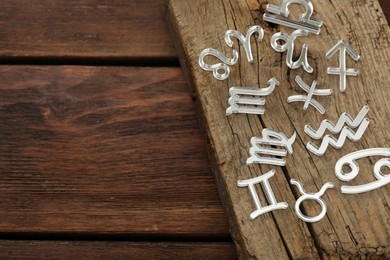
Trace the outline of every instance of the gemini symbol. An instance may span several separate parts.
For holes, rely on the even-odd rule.
[[[271,170],[271,171],[261,176],[248,180],[238,181],[238,187],[248,187],[252,198],[256,208],[257,209],[250,214],[251,221],[263,214],[267,213],[271,211],[288,208],[288,203],[284,202],[277,202],[271,186],[270,187],[269,179],[275,175],[275,170]],[[269,205],[263,207],[260,202],[260,200],[255,188],[255,185],[261,183],[268,201]]]

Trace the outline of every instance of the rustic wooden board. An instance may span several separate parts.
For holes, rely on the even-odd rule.
[[[339,157],[358,149],[376,147],[389,147],[390,136],[389,71],[389,28],[378,1],[355,1],[351,0],[335,1],[313,1],[316,17],[325,22],[321,35],[297,40],[299,47],[304,42],[309,45],[309,61],[316,70],[312,76],[301,70],[288,70],[285,64],[286,55],[274,52],[269,45],[270,37],[278,31],[292,32],[279,26],[271,26],[261,18],[266,2],[253,0],[237,1],[197,0],[190,4],[179,0],[164,0],[164,5],[179,53],[180,59],[190,83],[196,93],[199,112],[208,137],[212,164],[223,202],[227,210],[231,230],[240,258],[278,259],[291,258],[350,257],[390,257],[390,227],[389,216],[390,186],[361,195],[342,195],[339,190],[342,184],[334,175],[334,166]],[[324,157],[317,157],[306,150],[305,145],[310,140],[303,130],[305,123],[316,127],[326,117],[335,122],[343,111],[355,116],[366,103],[371,109],[369,116],[371,124],[360,143],[347,142],[341,150],[329,148]],[[216,48],[231,57],[231,49],[224,43],[224,33],[229,29],[235,29],[245,34],[250,25],[260,24],[265,30],[264,41],[259,44],[252,43],[255,63],[251,65],[247,62],[241,45],[240,63],[232,67],[229,79],[225,81],[216,81],[210,72],[203,71],[198,64],[199,53],[206,48]],[[250,138],[260,134],[264,127],[279,130],[289,136],[297,130],[298,136],[293,155],[287,157],[287,166],[283,168],[255,165],[246,168],[245,164],[250,146]],[[271,77],[276,77],[281,83],[272,95],[268,97],[265,116],[243,115],[225,116],[229,87],[236,85],[243,86],[264,87]],[[253,178],[275,168],[277,173],[271,181],[277,200],[288,202],[290,206],[287,210],[277,211],[263,215],[252,221],[248,218],[254,207],[247,189],[237,187],[237,181]],[[328,190],[323,197],[328,204],[328,213],[322,221],[312,224],[307,224],[298,219],[294,211],[294,204],[300,193],[288,183],[291,178],[300,179],[307,191],[316,192],[328,181],[336,183],[336,189]],[[338,91],[338,77],[326,75],[326,68],[337,64],[337,58],[331,61],[325,60],[325,53],[342,38],[350,42],[363,58],[359,63],[349,62],[348,66],[357,67],[361,72],[358,77],[348,79],[349,87],[345,95]],[[301,75],[307,83],[317,78],[321,88],[331,87],[334,91],[332,98],[317,98],[327,109],[326,115],[322,116],[312,108],[303,113],[302,104],[287,104],[287,97],[300,93],[294,81],[296,75]],[[356,185],[373,181],[372,172],[373,163],[366,160],[361,167],[362,172]],[[320,211],[315,203],[303,204],[305,212],[314,215]],[[210,64],[218,61],[210,59]]]
[[[135,59],[145,63],[144,59],[153,59],[157,62],[164,58],[176,58],[176,54],[162,14],[160,0],[145,0],[139,1],[117,0],[110,1],[98,0],[68,1],[54,0],[2,0],[0,4],[0,56],[3,62],[8,59],[21,59],[36,58],[35,63],[44,62],[39,59],[77,59],[81,61],[90,58],[103,63],[114,59],[118,60]],[[390,3],[386,0],[380,0],[385,13],[389,18],[390,10]]]
[[[174,50],[162,12],[159,0],[145,0],[139,1],[117,0],[108,1],[104,0],[71,0],[67,1],[57,0],[2,0],[0,4],[0,56],[3,60],[9,58],[49,58],[84,59],[88,58],[110,60],[114,59],[125,60],[130,58],[139,60],[152,58],[159,59],[177,57]]]
[[[0,71],[0,233],[67,234],[115,234],[161,238],[174,237],[184,237],[215,239],[228,239],[227,221],[220,202],[205,150],[205,143],[199,129],[194,106],[179,68],[151,68],[52,66],[1,66]]]
[[[86,259],[236,259],[233,243],[176,243],[172,242],[164,243],[121,242],[119,241],[103,241],[99,242],[79,241],[23,241],[2,240],[0,243],[0,258],[5,259]]]

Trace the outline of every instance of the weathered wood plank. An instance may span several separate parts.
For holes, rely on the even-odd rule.
[[[181,72],[179,68],[73,67],[1,66],[0,74],[0,232],[118,234],[161,236],[182,236],[228,238],[227,221],[220,202],[205,150],[205,143],[199,129],[193,105]]]
[[[174,58],[176,55],[169,36],[166,24],[164,21],[159,0],[148,0],[138,1],[116,0],[109,1],[103,0],[71,0],[67,1],[57,0],[3,0],[0,4],[0,55],[2,59],[15,57],[24,58],[28,57],[39,58],[65,58],[69,59],[76,58],[132,59],[159,58]]]
[[[390,112],[388,84],[390,52],[389,47],[389,27],[377,1],[314,1],[315,16],[325,22],[321,35],[301,38],[296,41],[301,47],[303,42],[309,44],[309,61],[316,71],[312,76],[301,70],[288,70],[285,64],[286,55],[274,52],[269,45],[270,37],[278,31],[291,32],[282,27],[270,25],[262,20],[260,10],[264,10],[266,1],[208,1],[198,0],[189,5],[179,0],[164,0],[165,6],[179,52],[180,59],[192,86],[196,91],[199,111],[208,137],[212,164],[222,198],[228,213],[232,234],[241,258],[256,257],[260,259],[281,258],[312,258],[341,256],[346,257],[390,257],[390,233],[389,212],[390,188],[386,187],[370,193],[353,196],[342,195],[339,190],[342,183],[335,177],[333,168],[338,158],[350,152],[363,148],[390,146],[389,140]],[[354,144],[348,141],[341,151],[330,148],[324,157],[317,157],[306,150],[305,145],[310,140],[303,130],[306,124],[317,126],[326,117],[335,122],[343,111],[355,116],[365,104],[369,104],[371,125],[360,143]],[[211,72],[203,71],[198,64],[199,53],[206,48],[216,48],[231,57],[232,50],[224,41],[224,32],[229,29],[235,29],[245,34],[249,26],[259,23],[265,30],[264,41],[259,44],[252,43],[255,63],[251,65],[247,61],[241,45],[239,65],[232,66],[229,79],[221,82],[213,78]],[[290,137],[297,130],[298,136],[293,155],[287,158],[287,164],[285,168],[254,165],[249,167],[245,166],[250,146],[250,138],[260,134],[264,127],[279,130]],[[271,77],[276,77],[281,84],[267,99],[265,116],[243,115],[225,116],[229,86],[243,86],[264,87]],[[253,178],[269,171],[276,168],[277,175],[270,181],[277,200],[288,202],[290,206],[288,210],[277,211],[263,215],[252,221],[248,218],[254,207],[247,189],[237,187],[237,181]],[[291,178],[300,179],[307,191],[316,192],[328,181],[336,183],[336,189],[328,190],[323,197],[328,204],[328,214],[322,221],[308,225],[298,219],[294,211],[295,200],[301,195],[288,183]],[[326,75],[326,68],[337,64],[335,60],[327,61],[324,54],[343,37],[363,56],[360,62],[347,65],[359,68],[361,73],[358,77],[348,79],[349,89],[345,95],[338,91],[338,77]],[[287,103],[287,97],[300,92],[294,82],[295,75],[302,75],[306,83],[318,79],[321,88],[329,87],[335,90],[332,98],[319,98],[328,111],[325,117],[310,109],[304,114],[301,105]],[[373,162],[367,162],[361,166],[360,184],[373,181],[371,174]],[[315,214],[320,211],[315,203],[303,204],[307,213]],[[209,58],[211,64],[218,62]],[[240,44],[235,41],[235,48]]]
[[[165,243],[144,243],[136,242],[104,241],[100,242],[78,241],[22,241],[2,240],[0,243],[0,258],[5,259],[236,259],[236,254],[232,243],[175,243],[171,242]]]

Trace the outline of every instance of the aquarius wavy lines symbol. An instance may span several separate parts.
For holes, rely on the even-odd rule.
[[[308,142],[306,147],[309,151],[318,156],[322,156],[326,151],[329,145],[333,146],[334,148],[339,149],[343,146],[347,138],[354,142],[359,141],[363,135],[369,124],[369,119],[365,117],[369,110],[369,106],[364,106],[354,120],[348,113],[343,113],[340,117],[336,125],[328,120],[323,120],[317,132],[309,126],[305,126],[305,133],[314,139],[320,139],[324,134],[327,129],[333,134],[340,134],[337,140],[334,136],[329,135],[325,135],[320,146],[319,147],[312,143],[313,142]],[[356,132],[350,128],[358,128]]]

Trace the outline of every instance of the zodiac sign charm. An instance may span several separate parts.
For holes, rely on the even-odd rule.
[[[228,30],[225,35],[225,40],[226,44],[230,47],[233,47],[233,42],[231,39],[232,36],[236,37],[241,43],[244,47],[247,57],[247,59],[249,63],[253,63],[253,58],[250,39],[253,34],[256,33],[258,34],[257,42],[261,42],[264,36],[264,32],[262,27],[257,25],[250,27],[247,32],[245,37],[239,32],[235,30]]]
[[[265,174],[255,178],[247,180],[238,181],[238,187],[248,187],[249,191],[257,209],[250,214],[251,221],[255,219],[259,216],[268,212],[276,210],[289,208],[287,202],[277,202],[271,186],[270,187],[269,179],[275,175],[275,170],[271,170],[271,171]],[[262,207],[255,186],[257,183],[261,183],[269,204],[268,206]]]
[[[296,137],[296,131],[293,135],[289,140],[286,135],[278,131],[267,129],[266,128],[262,130],[262,136],[258,137],[253,137],[251,140],[251,146],[250,151],[251,157],[247,159],[246,164],[249,165],[254,163],[261,164],[269,164],[279,166],[285,166],[286,163],[284,159],[277,158],[273,157],[262,157],[258,155],[260,154],[277,156],[281,156],[286,157],[288,152],[288,154],[292,154],[293,152],[292,146],[295,141]],[[261,146],[263,144],[270,146],[282,146],[286,148],[285,150],[281,149],[274,148]]]
[[[330,182],[325,183],[318,193],[309,193],[305,191],[302,185],[298,180],[292,179],[291,178],[290,183],[293,185],[297,186],[297,187],[299,191],[302,195],[296,202],[295,206],[295,210],[298,217],[302,220],[306,222],[312,223],[320,221],[325,215],[327,211],[327,206],[325,202],[322,198],[322,197],[326,190],[330,188],[334,188],[334,184]],[[306,200],[314,200],[318,202],[321,206],[322,209],[320,214],[314,217],[310,217],[303,214],[300,208],[301,203]]]
[[[238,113],[255,114],[262,115],[265,111],[264,107],[266,100],[262,97],[270,95],[274,90],[279,83],[274,77],[268,81],[268,87],[259,89],[255,88],[231,87],[229,90],[230,97],[228,101],[229,105],[226,111],[226,115],[228,116],[234,113]]]
[[[314,144],[310,142],[307,143],[307,149],[311,152],[318,156],[322,156],[326,152],[328,145],[330,145],[339,150],[344,144],[347,138],[355,142],[359,141],[363,135],[369,124],[369,119],[365,117],[369,110],[368,106],[364,106],[354,121],[349,114],[343,113],[340,117],[336,125],[334,125],[331,121],[327,120],[323,120],[318,130],[316,131],[312,128],[310,126],[306,125],[304,130],[306,134],[315,139],[320,139],[327,129],[334,134],[340,134],[338,139],[330,135],[325,135],[322,142],[320,147],[318,147]],[[359,127],[355,133],[350,127],[354,128]],[[349,126],[344,126],[345,123]]]
[[[294,42],[298,36],[308,36],[308,31],[304,30],[296,30],[289,36],[288,34],[281,32],[274,34],[271,39],[271,46],[275,51],[279,52],[283,52],[287,51],[286,60],[287,66],[292,69],[297,69],[302,66],[304,70],[309,73],[313,73],[313,68],[309,65],[307,56],[308,50],[308,45],[306,44],[303,45],[301,54],[298,60],[294,61],[293,60]],[[285,44],[281,45],[278,44],[279,39],[285,42]]]
[[[283,0],[281,6],[279,6],[268,4],[266,10],[272,14],[265,13],[262,18],[266,21],[295,29],[299,29],[306,30],[317,35],[320,34],[320,28],[323,24],[322,21],[311,17],[313,13],[314,8],[310,0]],[[289,14],[289,8],[288,10],[289,5],[294,3],[299,4],[305,8],[305,12],[300,17],[299,21],[295,21],[288,18]]]
[[[347,76],[356,76],[358,75],[358,71],[357,69],[349,68],[346,67],[346,53],[347,53],[356,61],[360,60],[360,55],[346,42],[344,40],[340,40],[333,48],[326,53],[326,58],[329,59],[333,57],[337,52],[340,52],[339,61],[340,64],[338,68],[330,67],[327,69],[327,73],[333,75],[338,75],[340,76],[340,80],[339,87],[341,92],[345,92],[347,87],[346,80],[347,80]]]
[[[390,175],[388,174],[386,175],[381,171],[382,167],[390,168],[390,148],[372,148],[368,149],[362,150],[348,154],[339,159],[335,166],[335,171],[336,177],[342,181],[350,181],[356,178],[360,170],[359,166],[356,160],[364,158],[371,156],[384,156],[388,157],[377,161],[374,166],[373,173],[377,180],[373,182],[367,184],[355,186],[341,186],[341,192],[345,194],[355,194],[367,192],[380,188],[390,183]],[[342,170],[345,165],[350,166],[351,170],[349,173],[346,173]]]
[[[228,58],[223,54],[217,50],[210,48],[205,48],[201,53],[199,57],[199,64],[201,68],[207,71],[212,71],[215,78],[219,80],[223,80],[227,79],[230,73],[230,69],[227,65],[233,65],[237,63],[239,55],[237,50],[233,50],[232,55],[234,56],[230,59]],[[209,55],[213,56],[221,60],[221,63],[219,63],[211,65],[207,64],[204,62],[204,58]],[[219,71],[223,71],[223,73],[219,73]]]
[[[315,79],[310,87],[304,82],[300,76],[296,76],[296,82],[300,87],[302,89],[309,94],[307,95],[296,95],[288,97],[288,103],[297,102],[305,102],[303,109],[306,111],[309,105],[311,105],[315,108],[322,114],[326,112],[324,107],[317,101],[313,99],[313,95],[322,96],[327,96],[332,94],[332,90],[330,89],[326,89],[316,90],[317,82]]]

